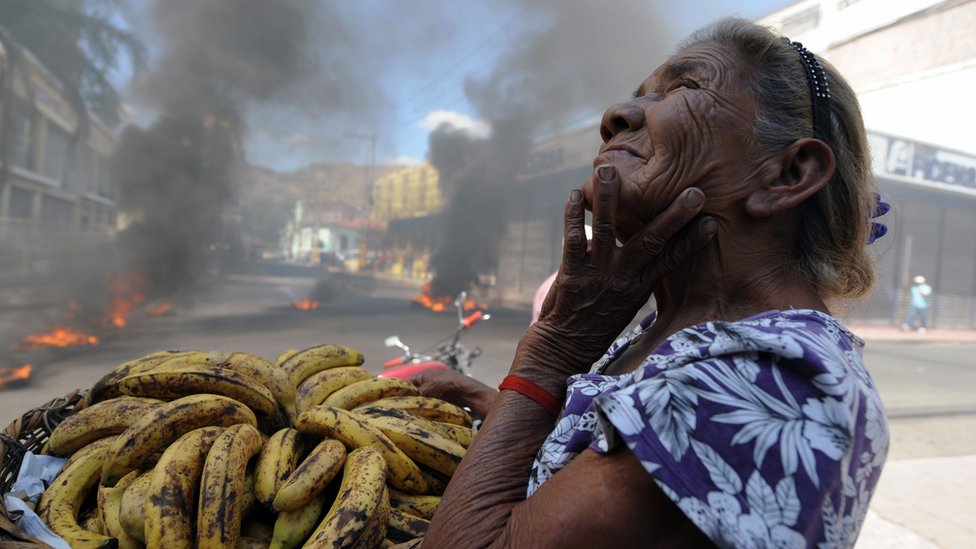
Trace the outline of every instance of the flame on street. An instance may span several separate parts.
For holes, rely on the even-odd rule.
[[[28,381],[30,377],[33,367],[31,364],[24,364],[20,366],[5,368],[0,368],[0,389],[3,389],[9,386],[17,385]]]
[[[305,300],[293,301],[292,306],[296,309],[304,311],[310,311],[318,309],[320,304],[318,301],[310,299],[303,299]]]
[[[107,288],[111,296],[111,303],[106,317],[103,321],[103,325],[121,329],[127,326],[127,318],[131,311],[146,300],[146,296],[142,290],[144,283],[143,277],[138,273],[125,276],[119,276],[112,281]]]
[[[95,345],[99,345],[99,339],[94,335],[69,326],[56,325],[47,331],[28,335],[23,338],[14,346],[15,350],[23,351]]]
[[[435,312],[454,311],[454,296],[449,295],[435,296],[431,296],[431,285],[428,283],[421,288],[422,293],[417,295],[412,298],[413,302],[423,307]],[[480,303],[474,300],[468,299],[463,304],[463,310],[466,311],[477,309],[486,310],[490,307],[484,303]]]

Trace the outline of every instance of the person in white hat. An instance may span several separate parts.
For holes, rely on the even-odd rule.
[[[902,330],[907,331],[915,328],[916,320],[919,321],[918,333],[923,334],[927,331],[927,325],[926,321],[929,298],[932,294],[932,290],[931,286],[927,284],[924,276],[916,276],[913,281],[914,283],[910,290],[911,294],[911,306],[909,314],[906,320],[902,325]]]

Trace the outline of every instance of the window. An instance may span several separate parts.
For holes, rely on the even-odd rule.
[[[10,190],[8,212],[9,217],[20,219],[27,219],[31,218],[32,214],[34,196],[33,192],[16,187],[11,187]]]
[[[26,102],[17,99],[14,103],[12,116],[13,134],[12,164],[19,167],[30,170],[34,170],[32,152],[34,136],[34,128],[32,118],[33,114],[29,106]]]
[[[69,224],[73,222],[74,214],[74,205],[72,202],[50,196],[42,196],[41,213],[40,217],[44,222],[49,223]]]
[[[42,175],[60,183],[63,179],[66,162],[70,148],[71,138],[69,134],[51,121],[47,121],[47,133],[44,145],[43,159],[41,170]]]

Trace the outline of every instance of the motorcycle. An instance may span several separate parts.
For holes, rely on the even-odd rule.
[[[454,301],[454,305],[457,310],[458,326],[452,335],[423,351],[415,354],[396,334],[384,340],[387,347],[395,347],[404,351],[401,356],[390,360],[383,364],[384,371],[377,376],[405,379],[425,371],[436,370],[450,370],[470,376],[472,360],[481,354],[481,349],[477,347],[469,349],[462,345],[460,340],[462,335],[477,323],[491,318],[490,314],[477,310],[468,316],[464,316],[464,304],[467,300],[467,292],[461,292]]]

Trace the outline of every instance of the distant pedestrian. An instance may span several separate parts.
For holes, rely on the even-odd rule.
[[[932,290],[931,286],[927,284],[924,276],[915,276],[914,283],[910,290],[911,294],[911,306],[909,314],[902,326],[902,331],[907,331],[915,328],[916,320],[919,321],[918,333],[923,334],[927,331],[926,316]]]

